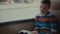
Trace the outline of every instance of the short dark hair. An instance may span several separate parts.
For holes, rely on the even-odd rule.
[[[51,4],[51,1],[49,0],[41,0],[41,3],[46,4],[48,4],[49,8]]]

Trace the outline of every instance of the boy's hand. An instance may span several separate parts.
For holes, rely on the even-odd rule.
[[[32,31],[32,34],[38,34],[38,31],[34,30],[36,31]]]

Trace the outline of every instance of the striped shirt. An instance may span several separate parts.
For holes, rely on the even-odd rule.
[[[46,29],[49,30],[51,30],[51,32],[55,32],[56,34],[56,22],[57,24],[55,16],[53,14],[49,13],[46,15],[40,13],[37,15],[36,16],[34,24],[34,29],[38,31]]]

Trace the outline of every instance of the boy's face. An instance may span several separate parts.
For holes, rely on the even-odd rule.
[[[40,7],[40,11],[43,13],[47,13],[49,9],[49,6],[46,4],[41,3]]]

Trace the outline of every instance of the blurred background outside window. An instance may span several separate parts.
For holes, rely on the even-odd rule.
[[[7,4],[16,3],[31,3],[35,0],[0,0],[0,4],[6,4],[9,3]]]

